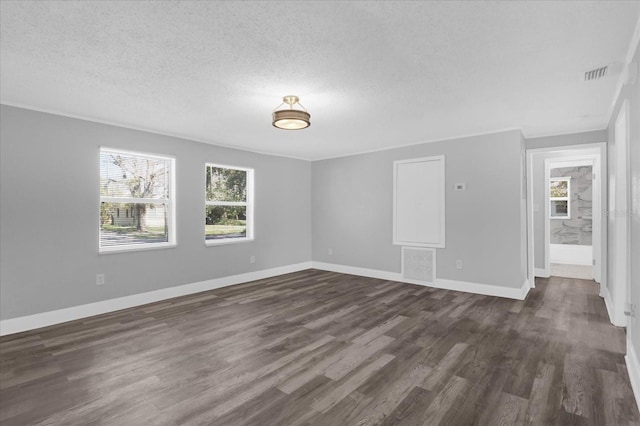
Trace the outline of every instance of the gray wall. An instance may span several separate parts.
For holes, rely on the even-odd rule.
[[[593,170],[592,166],[578,166],[576,167],[568,167],[550,168],[550,177],[570,177],[570,219],[550,219],[550,244],[557,244],[582,245],[592,246],[592,214]]]
[[[401,247],[392,244],[392,177],[393,161],[437,155],[446,155],[446,248],[437,250],[437,277],[441,278],[516,288],[522,286],[526,277],[526,262],[522,264],[524,257],[524,212],[522,135],[519,130],[417,145],[372,153],[312,162],[312,228],[313,260],[318,261],[400,273]],[[466,183],[467,191],[454,191],[454,183]],[[456,259],[463,260],[463,270],[456,270]],[[333,250],[333,255],[328,254],[329,247]]]
[[[615,173],[612,161],[615,157],[611,154],[615,153],[614,136],[615,121],[625,99],[629,102],[629,126],[630,130],[629,157],[630,174],[629,172],[630,200],[629,209],[631,213],[630,224],[631,228],[630,237],[630,263],[631,303],[637,307],[635,318],[630,318],[630,338],[636,354],[640,354],[640,262],[637,261],[640,257],[640,75],[633,85],[624,85],[615,105],[608,129],[609,178]],[[631,62],[640,63],[640,45],[637,45]],[[612,242],[611,238],[614,222],[610,214],[608,223],[609,229],[609,247]],[[609,272],[613,264],[613,259],[609,259]]]
[[[1,128],[0,145],[0,319],[6,319],[231,275],[308,261],[311,257],[310,162],[230,149],[144,132],[10,107],[2,105],[0,112]],[[176,156],[177,248],[169,249],[98,255],[99,173],[98,153],[100,145]],[[208,247],[204,243],[204,162],[210,162],[255,168],[255,242]],[[105,273],[107,285],[95,285],[96,273]],[[250,255],[256,255],[256,264],[249,264]]]

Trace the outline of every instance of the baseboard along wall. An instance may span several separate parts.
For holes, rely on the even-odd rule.
[[[627,354],[625,357],[626,364],[632,388],[636,401],[638,407],[640,407],[640,362],[631,341],[627,337]]]
[[[268,278],[312,268],[310,261],[301,263],[219,278],[193,283],[117,298],[51,311],[15,318],[0,321],[0,336],[12,334],[84,318],[134,307],[173,298],[197,293],[242,283]]]
[[[173,298],[238,284],[267,278],[312,268],[321,270],[421,285],[425,283],[405,279],[399,273],[320,262],[305,262],[301,263],[214,279],[188,284],[112,299],[0,321],[0,336],[8,335],[120,310]],[[520,288],[511,288],[477,283],[440,279],[436,279],[435,283],[428,285],[432,287],[521,300],[525,298],[530,288],[527,280]]]
[[[403,278],[402,274],[365,268],[353,267],[343,265],[312,261],[313,268],[317,269],[342,273],[395,281],[444,289],[513,299],[524,300],[530,289],[528,279],[518,288],[513,288],[477,283],[436,278],[435,283],[426,284],[422,282]]]

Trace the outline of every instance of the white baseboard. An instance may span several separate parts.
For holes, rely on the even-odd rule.
[[[611,298],[611,295],[607,288],[603,285],[601,285],[600,296],[603,297],[609,318],[610,322],[614,325],[620,327],[627,327],[627,317],[620,315],[616,316],[616,313],[613,307],[613,302]]]
[[[354,267],[345,265],[335,264],[313,261],[311,266],[315,269],[354,275],[386,280],[401,281],[402,277],[400,273],[377,270],[366,268]]]
[[[275,276],[312,268],[312,262],[301,263],[219,278],[188,284],[117,298],[32,315],[8,319],[0,321],[0,336],[7,335],[57,324],[88,317],[129,308],[168,299],[251,281],[268,278]]]
[[[534,268],[534,273],[535,277],[548,278],[550,277],[550,272],[547,270],[543,268]]]
[[[374,278],[423,285],[424,283],[403,279],[399,273],[320,262],[304,262],[301,263],[214,279],[127,296],[15,318],[0,321],[0,336],[12,334],[93,316],[169,299],[251,281],[262,279],[312,268],[323,270]],[[437,279],[430,287],[515,299],[523,300],[529,290],[529,284],[526,280],[520,288],[513,288],[484,284],[441,279]]]
[[[327,263],[313,261],[313,268],[323,270],[387,280],[390,280],[420,285],[425,285],[436,288],[473,293],[484,295],[501,297],[513,299],[524,300],[530,288],[528,280],[525,281],[520,288],[512,288],[478,283],[458,281],[436,278],[435,283],[431,284],[426,284],[422,282],[412,280],[404,279],[401,274],[392,272]]]
[[[625,358],[627,369],[629,375],[632,388],[636,401],[638,407],[640,407],[640,363],[634,348],[631,341],[627,337],[627,354]]]
[[[611,300],[610,299],[610,296],[607,288],[604,284],[600,283],[600,285],[599,296],[605,299],[605,304],[607,303],[607,299]],[[609,309],[608,305],[607,308],[608,309]]]
[[[433,286],[433,287],[457,291],[459,291],[491,296],[507,298],[511,299],[524,300],[530,289],[529,281],[526,279],[520,288],[516,288],[499,286],[479,283],[467,282],[443,279],[438,278]]]
[[[613,320],[614,318],[612,310],[612,303],[611,299],[610,294],[606,286],[601,285],[600,292],[600,296],[604,299],[605,305],[609,318],[610,321],[613,325]]]

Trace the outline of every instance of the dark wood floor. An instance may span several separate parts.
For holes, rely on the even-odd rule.
[[[558,278],[540,280],[524,302],[311,270],[185,297],[20,334],[0,338],[0,422],[3,426],[33,424],[181,425],[186,424],[227,425],[431,425],[504,424],[615,425],[640,424],[640,416],[634,400],[623,358],[625,351],[625,330],[609,325],[605,308],[593,282]]]

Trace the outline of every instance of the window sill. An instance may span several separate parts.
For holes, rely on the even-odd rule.
[[[240,239],[229,239],[209,240],[205,240],[205,245],[208,247],[215,246],[232,244],[236,244],[252,242],[254,241],[254,238],[244,238]]]
[[[177,243],[158,243],[151,245],[147,245],[133,246],[131,245],[127,246],[113,247],[105,247],[99,249],[99,254],[114,254],[128,252],[145,251],[154,250],[171,249],[177,247]]]

